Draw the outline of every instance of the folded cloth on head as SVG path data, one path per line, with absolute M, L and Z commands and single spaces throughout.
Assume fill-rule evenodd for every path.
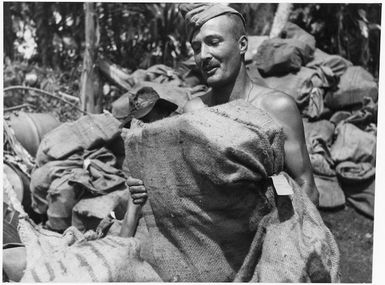
M 218 16 L 226 14 L 234 14 L 240 17 L 240 18 L 245 26 L 245 20 L 241 14 L 233 8 L 217 3 L 194 3 L 196 4 L 188 3 L 179 4 L 179 8 L 186 22 L 188 37 L 190 41 L 194 31 L 198 29 L 209 20 Z

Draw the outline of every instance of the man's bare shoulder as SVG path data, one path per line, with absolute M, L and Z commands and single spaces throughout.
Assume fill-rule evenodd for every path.
M 300 115 L 295 101 L 292 97 L 282 92 L 266 87 L 255 85 L 253 88 L 254 91 L 250 99 L 250 102 L 257 107 L 261 108 L 267 112 L 275 118 L 282 123 L 288 120 L 292 120 Z

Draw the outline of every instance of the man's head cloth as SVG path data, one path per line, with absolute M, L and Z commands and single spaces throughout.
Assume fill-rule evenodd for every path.
M 194 4 L 188 3 L 183 3 L 179 5 L 180 11 L 186 22 L 187 31 L 188 35 L 188 40 L 191 41 L 194 33 L 198 29 L 209 20 L 216 17 L 227 14 L 233 14 L 239 16 L 242 22 L 245 27 L 245 20 L 239 12 L 232 8 L 221 4 L 215 3 L 198 3 Z

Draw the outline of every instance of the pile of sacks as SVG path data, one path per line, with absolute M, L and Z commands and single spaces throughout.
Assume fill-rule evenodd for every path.
M 331 208 L 344 205 L 347 199 L 357 210 L 373 218 L 377 111 L 378 84 L 370 73 L 360 66 L 355 66 L 349 61 L 337 55 L 330 55 L 316 48 L 315 38 L 294 24 L 289 22 L 283 29 L 279 38 L 257 37 L 249 37 L 251 46 L 246 57 L 250 76 L 254 80 L 259 81 L 263 80 L 267 86 L 281 91 L 293 97 L 297 103 L 303 116 L 304 127 L 307 146 L 315 175 L 316 184 L 320 193 L 320 207 Z
M 126 210 L 129 193 L 126 183 L 126 175 L 122 170 L 123 149 L 119 147 L 120 131 L 120 122 L 109 113 L 88 115 L 72 123 L 65 123 L 55 129 L 45 136 L 40 145 L 36 157 L 36 166 L 32 172 L 30 185 L 32 197 L 32 207 L 38 214 L 46 214 L 48 219 L 46 224 L 51 229 L 61 232 L 65 230 L 71 225 L 75 226 L 80 230 L 94 229 L 102 219 L 114 210 L 118 216 L 123 217 Z

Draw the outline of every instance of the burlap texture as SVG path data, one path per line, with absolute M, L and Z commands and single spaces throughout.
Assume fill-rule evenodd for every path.
M 101 239 L 88 241 L 82 233 L 71 227 L 62 235 L 36 227 L 27 219 L 21 219 L 19 222 L 19 234 L 26 248 L 27 258 L 27 264 L 24 275 L 21 282 L 116 282 L 157 282 L 162 281 L 147 262 L 143 261 L 139 256 L 140 245 L 140 241 L 134 238 L 125 238 L 114 236 L 109 236 Z
M 316 209 L 293 181 L 289 180 L 294 189 L 294 203 L 273 202 L 275 195 L 267 185 L 268 177 L 283 170 L 283 145 L 284 139 L 282 131 L 265 112 L 242 101 L 236 101 L 227 104 L 164 120 L 124 133 L 126 153 L 125 165 L 134 177 L 142 179 L 145 183 L 149 198 L 143 209 L 144 221 L 149 235 L 143 241 L 141 256 L 152 265 L 163 281 L 198 281 L 213 282 L 234 281 L 259 281 L 263 282 L 327 280 L 338 281 L 338 249 L 332 236 L 323 223 Z M 311 259 L 320 265 L 321 270 L 307 269 L 315 264 Z M 290 206 L 296 210 L 284 212 Z M 284 213 L 276 210 L 282 206 Z M 313 275 L 321 272 L 318 279 Z
M 234 281 L 239 282 L 243 281 L 269 283 L 304 283 L 334 283 L 340 281 L 339 264 L 339 251 L 335 240 L 330 230 L 326 228 L 319 213 L 314 205 L 307 196 L 294 181 L 287 174 L 283 173 L 294 192 L 293 196 L 276 196 L 272 186 L 267 186 L 265 197 L 270 211 L 255 224 L 257 229 L 248 254 Z
M 3 177 L 4 194 L 7 195 L 10 207 L 19 213 L 18 231 L 20 238 L 26 249 L 26 268 L 21 282 L 133 282 L 160 282 L 160 278 L 147 262 L 143 261 L 139 256 L 140 246 L 140 241 L 135 238 L 125 238 L 114 236 L 110 236 L 100 239 L 88 241 L 87 235 L 82 233 L 74 227 L 70 227 L 63 235 L 43 229 L 32 222 L 23 208 L 5 174 Z

